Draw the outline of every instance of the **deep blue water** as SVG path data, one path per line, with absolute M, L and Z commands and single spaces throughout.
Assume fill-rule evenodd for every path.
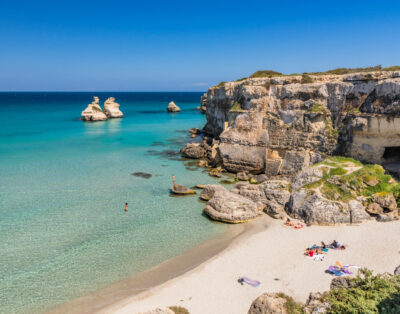
M 192 127 L 203 127 L 206 118 L 195 109 L 199 104 L 201 93 L 0 93 L 0 108 L 2 115 L 0 132 L 0 313 L 37 313 L 83 295 L 141 271 L 179 254 L 224 231 L 226 227 L 209 221 L 201 215 L 203 204 L 195 197 L 169 197 L 170 177 L 174 173 L 178 182 L 190 186 L 200 183 L 215 183 L 216 181 L 200 170 L 188 170 L 174 153 L 190 139 L 187 130 Z M 99 96 L 101 104 L 112 95 L 121 106 L 125 118 L 99 122 L 83 122 L 79 120 L 80 114 L 92 100 L 92 96 Z M 183 110 L 177 114 L 167 114 L 166 107 L 172 99 Z M 130 175 L 138 171 L 153 174 L 147 179 Z M 129 210 L 126 214 L 122 208 L 125 202 L 129 202 Z

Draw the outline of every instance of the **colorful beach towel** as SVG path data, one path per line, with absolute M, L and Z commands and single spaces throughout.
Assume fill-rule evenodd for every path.
M 259 281 L 251 279 L 247 277 L 240 277 L 238 281 L 242 284 L 243 284 L 243 282 L 248 284 L 254 287 L 258 287 L 261 283 Z

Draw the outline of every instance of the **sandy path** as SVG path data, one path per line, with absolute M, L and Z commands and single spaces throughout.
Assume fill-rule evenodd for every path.
M 356 226 L 338 226 L 334 227 L 314 226 L 298 230 L 284 227 L 281 221 L 265 217 L 264 219 L 269 226 L 266 230 L 238 241 L 210 260 L 189 272 L 149 291 L 127 299 L 104 310 L 100 313 L 134 313 L 172 305 L 180 305 L 186 307 L 192 314 L 201 313 L 246 313 L 252 301 L 264 292 L 276 292 L 283 291 L 303 303 L 311 292 L 328 290 L 332 277 L 324 271 L 337 260 L 344 264 L 350 264 L 364 266 L 379 272 L 393 272 L 395 267 L 400 264 L 400 222 L 382 223 L 371 222 Z M 329 251 L 322 263 L 304 257 L 303 250 L 314 243 L 318 244 L 322 241 L 329 242 L 335 239 L 350 246 L 346 251 Z M 236 282 L 239 276 L 245 276 L 262 281 L 261 285 L 256 288 L 246 285 L 242 286 Z

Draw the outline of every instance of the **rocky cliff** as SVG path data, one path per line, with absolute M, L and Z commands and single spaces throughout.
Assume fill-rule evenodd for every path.
M 207 122 L 203 132 L 211 137 L 205 147 L 209 157 L 231 172 L 248 171 L 254 173 L 264 173 L 271 177 L 291 177 L 299 171 L 320 160 L 326 155 L 339 154 L 350 156 L 365 162 L 380 163 L 397 171 L 400 160 L 400 71 L 378 71 L 354 73 L 345 75 L 296 75 L 275 77 L 249 78 L 240 81 L 222 83 L 207 90 L 206 109 Z

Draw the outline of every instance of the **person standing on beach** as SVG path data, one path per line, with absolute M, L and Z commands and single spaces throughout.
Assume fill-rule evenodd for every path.
M 125 203 L 125 212 L 128 212 L 128 203 Z

